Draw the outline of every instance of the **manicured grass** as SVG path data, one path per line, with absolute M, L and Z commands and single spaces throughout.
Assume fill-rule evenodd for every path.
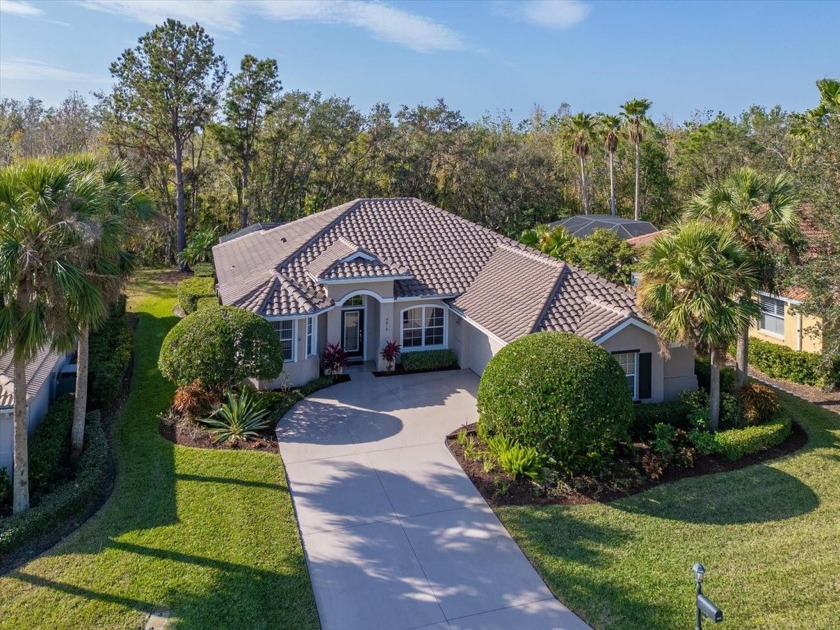
M 726 628 L 837 628 L 840 597 L 840 416 L 793 397 L 781 395 L 782 410 L 798 420 L 810 436 L 805 449 L 779 460 L 733 472 L 682 480 L 606 505 L 498 508 L 497 513 L 561 601 L 596 628 L 690 628 L 694 626 L 692 564 L 699 560 L 707 567 L 706 592 L 724 611 Z
M 320 627 L 280 456 L 252 451 L 202 450 L 175 446 L 158 436 L 156 415 L 170 403 L 174 388 L 160 376 L 156 366 L 159 346 L 174 322 L 175 286 L 154 283 L 155 274 L 145 273 L 134 283 L 129 308 L 140 317 L 135 340 L 136 357 L 130 396 L 113 432 L 117 472 L 115 490 L 106 505 L 74 534 L 41 557 L 0 578 L 0 628 L 138 628 L 150 611 L 170 610 L 178 628 L 316 628 Z

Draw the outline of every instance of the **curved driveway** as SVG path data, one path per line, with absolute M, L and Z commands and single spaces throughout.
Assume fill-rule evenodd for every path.
M 322 626 L 326 630 L 491 629 L 583 629 L 588 627 L 556 600 L 444 445 L 444 436 L 465 423 L 476 421 L 475 395 L 479 378 L 467 370 L 378 378 L 360 370 L 353 370 L 351 381 L 327 389 L 297 404 L 278 424 L 277 433 L 292 492 Z

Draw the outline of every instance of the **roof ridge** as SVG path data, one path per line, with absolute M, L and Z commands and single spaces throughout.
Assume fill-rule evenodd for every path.
M 630 309 L 618 308 L 597 298 L 587 294 L 583 299 L 588 303 L 600 308 L 607 310 L 617 315 L 626 317 L 635 316 L 635 313 Z
M 569 264 L 566 262 L 543 253 L 528 246 L 509 239 L 510 242 L 499 240 L 498 247 L 532 259 L 545 264 L 557 267 L 562 270 Z
M 540 326 L 547 316 L 552 304 L 557 296 L 561 286 L 564 282 L 566 277 L 571 273 L 568 265 L 564 263 L 564 268 L 560 271 L 552 289 L 549 293 L 545 302 L 537 317 L 533 323 L 531 328 L 531 332 L 537 332 Z

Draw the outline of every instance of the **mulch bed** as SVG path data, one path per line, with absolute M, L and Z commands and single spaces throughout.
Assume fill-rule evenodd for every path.
M 406 371 L 401 365 L 397 365 L 393 371 L 374 371 L 373 374 L 376 377 L 385 377 L 416 374 L 445 371 L 460 370 L 459 366 L 455 365 L 443 368 L 424 369 L 422 370 Z
M 170 270 L 159 273 L 159 275 L 155 277 L 155 282 L 167 284 L 177 284 L 183 280 L 193 277 L 193 273 L 175 270 Z
M 159 422 L 158 431 L 161 436 L 177 445 L 197 448 L 239 450 L 256 450 L 265 451 L 277 449 L 277 443 L 273 426 L 261 432 L 257 438 L 250 438 L 245 441 L 236 441 L 214 442 L 208 431 L 198 423 L 188 419 L 180 418 L 173 422 L 163 421 Z
M 549 492 L 527 479 L 513 479 L 497 469 L 489 473 L 485 472 L 481 459 L 466 459 L 463 448 L 456 440 L 457 431 L 447 436 L 446 441 L 448 448 L 485 499 L 493 506 L 512 505 L 578 505 L 598 502 L 605 503 L 645 491 L 655 486 L 685 478 L 736 470 L 778 458 L 801 449 L 808 442 L 807 433 L 794 421 L 791 435 L 784 443 L 762 452 L 750 455 L 733 462 L 721 457 L 698 457 L 693 468 L 688 469 L 670 465 L 659 479 L 651 480 L 646 477 L 635 482 L 631 478 L 629 486 L 616 489 L 595 480 L 582 479 L 579 488 Z M 478 441 L 480 449 L 487 450 L 475 433 L 477 424 L 473 423 L 463 428 Z

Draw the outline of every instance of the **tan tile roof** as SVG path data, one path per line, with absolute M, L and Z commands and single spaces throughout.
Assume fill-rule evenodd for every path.
M 58 360 L 62 357 L 63 353 L 52 351 L 48 345 L 39 350 L 35 356 L 26 366 L 27 388 L 27 397 L 31 400 L 39 391 L 50 375 Z M 14 405 L 14 390 L 13 386 L 14 370 L 11 352 L 0 354 L 0 407 L 9 407 Z
M 654 232 L 642 235 L 627 239 L 627 243 L 633 247 L 637 247 L 649 245 L 651 243 L 659 236 L 667 232 L 667 230 L 659 230 Z
M 394 276 L 395 299 L 425 296 L 450 299 L 453 307 L 506 342 L 538 330 L 565 330 L 593 338 L 631 316 L 639 317 L 632 292 L 582 271 L 413 197 L 390 199 L 361 199 L 264 232 L 257 232 L 214 247 L 214 258 L 222 303 L 239 306 L 266 316 L 292 316 L 317 312 L 334 306 L 320 281 Z M 369 257 L 350 258 L 357 251 Z

